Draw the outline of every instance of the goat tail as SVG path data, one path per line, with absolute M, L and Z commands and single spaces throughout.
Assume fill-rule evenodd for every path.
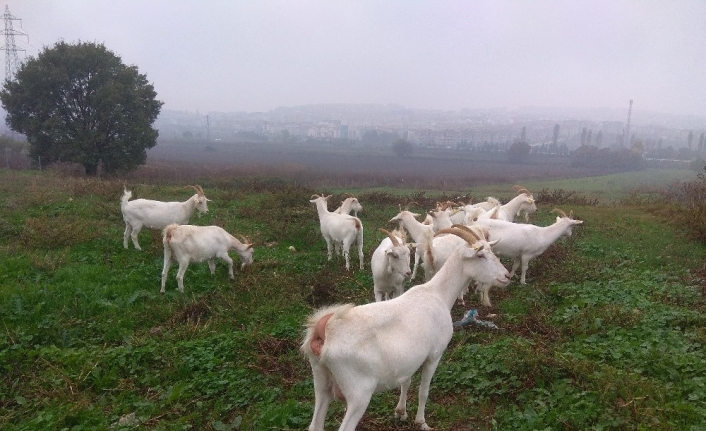
M 131 191 L 124 188 L 124 192 L 121 198 L 121 207 L 125 207 L 124 206 L 132 197 L 132 193 Z
M 169 244 L 171 240 L 173 235 L 173 232 L 178 226 L 179 225 L 174 223 L 169 225 L 164 229 L 163 234 L 163 244 Z
M 326 339 L 326 326 L 329 321 L 340 318 L 356 305 L 353 304 L 345 304 L 341 305 L 332 305 L 320 309 L 310 316 L 308 318 L 305 324 L 305 330 L 304 339 L 299 350 L 311 358 L 320 356 Z

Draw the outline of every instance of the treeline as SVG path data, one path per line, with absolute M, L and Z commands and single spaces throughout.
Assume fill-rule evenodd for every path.
M 591 145 L 582 145 L 571 153 L 571 167 L 594 168 L 619 169 L 631 170 L 643 168 L 644 160 L 640 152 L 633 149 L 624 148 L 615 150 L 611 150 L 605 147 L 601 148 Z

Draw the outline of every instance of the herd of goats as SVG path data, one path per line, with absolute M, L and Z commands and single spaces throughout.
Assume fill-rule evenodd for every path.
M 398 228 L 392 231 L 379 229 L 386 236 L 372 254 L 371 261 L 375 302 L 358 306 L 351 304 L 329 306 L 318 310 L 308 318 L 301 350 L 308 358 L 312 369 L 315 394 L 315 407 L 309 431 L 322 431 L 329 405 L 335 398 L 346 401 L 346 411 L 339 430 L 354 431 L 375 392 L 401 387 L 401 395 L 394 414 L 398 419 L 407 420 L 407 394 L 413 373 L 422 368 L 415 424 L 426 430 L 425 407 L 433 374 L 453 334 L 451 310 L 457 300 L 462 300 L 472 281 L 484 305 L 490 306 L 489 291 L 492 286 L 505 287 L 521 266 L 520 284 L 524 284 L 529 261 L 540 255 L 561 236 L 571 236 L 573 226 L 583 223 L 558 209 L 555 224 L 543 227 L 527 223 L 527 216 L 537 210 L 535 200 L 527 189 L 515 185 L 518 195 L 505 204 L 492 197 L 478 204 L 456 205 L 449 202 L 440 203 L 419 222 L 419 215 L 402 208 L 389 222 L 398 222 Z M 143 227 L 162 230 L 164 251 L 161 292 L 165 293 L 165 283 L 173 259 L 180 265 L 177 275 L 178 291 L 184 292 L 183 278 L 189 263 L 207 261 L 212 275 L 215 271 L 215 257 L 224 260 L 229 265 L 229 276 L 233 278 L 233 261 L 228 252 L 235 249 L 241 260 L 241 269 L 253 262 L 253 245 L 244 238 L 238 239 L 218 226 L 196 226 L 187 224 L 194 211 L 208 212 L 207 199 L 201 186 L 189 186 L 197 192 L 185 202 L 165 202 L 143 199 L 130 200 L 133 194 L 125 188 L 121 201 L 121 209 L 125 223 L 124 247 L 128 249 L 128 238 L 139 251 L 138 234 Z M 334 211 L 328 211 L 329 196 L 313 195 L 310 199 L 316 206 L 329 260 L 336 254 L 343 254 L 348 270 L 350 266 L 349 249 L 355 244 L 358 251 L 360 269 L 363 269 L 363 224 L 356 214 L 364 209 L 355 197 L 350 196 Z M 405 280 L 414 279 L 420 261 L 424 271 L 425 283 L 404 290 Z M 496 255 L 513 258 L 512 271 L 507 270 Z M 412 248 L 415 252 L 414 266 L 410 269 Z M 524 212 L 525 223 L 514 222 Z M 413 242 L 406 240 L 408 233 Z

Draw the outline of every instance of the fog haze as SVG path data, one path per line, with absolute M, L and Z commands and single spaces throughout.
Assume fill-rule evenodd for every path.
M 410 108 L 447 110 L 536 106 L 558 108 L 626 108 L 632 98 L 636 109 L 684 115 L 706 116 L 706 2 L 702 0 L 652 1 L 594 0 L 586 1 L 405 1 L 248 1 L 120 0 L 13 0 L 4 2 L 18 19 L 13 27 L 28 34 L 30 39 L 16 36 L 16 45 L 32 57 L 59 40 L 100 42 L 121 57 L 126 64 L 134 64 L 152 82 L 165 109 L 207 112 L 268 111 L 277 107 L 329 103 L 396 103 Z

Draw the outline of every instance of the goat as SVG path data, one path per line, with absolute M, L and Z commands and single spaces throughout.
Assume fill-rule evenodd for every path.
M 486 201 L 477 203 L 479 204 L 474 204 L 475 207 L 481 208 L 487 211 L 491 210 L 492 208 L 496 206 L 500 206 L 501 204 L 499 200 L 493 197 L 488 197 L 487 196 Z
M 486 201 L 481 202 L 474 204 L 469 203 L 465 205 L 460 205 L 458 210 L 451 215 L 451 220 L 453 224 L 467 224 L 466 220 L 469 219 L 471 220 L 476 217 L 482 218 L 485 217 L 490 217 L 490 214 L 486 214 L 494 208 L 503 205 L 495 197 L 487 197 Z
M 351 212 L 353 212 L 355 217 L 358 217 L 358 212 L 363 210 L 362 206 L 357 199 L 352 195 L 348 193 L 348 196 L 341 204 L 337 209 L 333 211 L 334 213 L 350 215 Z M 334 252 L 337 256 L 341 254 L 341 243 L 337 240 L 334 244 Z
M 427 281 L 431 280 L 434 276 L 443 266 L 455 249 L 465 244 L 465 240 L 459 236 L 450 234 L 453 233 L 452 228 L 447 228 L 439 230 L 435 233 L 429 250 L 433 255 L 433 259 L 430 259 L 430 263 L 424 265 L 425 277 Z M 463 294 L 468 289 L 464 289 L 459 296 L 459 300 L 463 302 Z M 461 225 L 452 225 L 453 228 L 457 228 Z
M 451 227 L 453 223 L 452 224 L 451 218 L 452 208 L 453 202 L 448 202 L 442 203 L 437 202 L 436 208 L 428 212 L 428 215 L 432 217 L 434 231 Z
M 535 212 L 537 208 L 535 201 L 531 193 L 525 188 L 516 185 L 515 188 L 519 194 L 515 197 L 505 204 L 499 207 L 497 217 L 498 219 L 513 222 L 515 218 L 521 211 L 525 211 L 527 214 Z
M 413 241 L 416 245 L 415 250 L 415 256 L 411 280 L 415 278 L 418 266 L 421 258 L 424 265 L 433 265 L 433 252 L 431 248 L 431 244 L 433 239 L 434 230 L 432 225 L 419 222 L 415 217 L 419 215 L 406 210 L 402 210 L 388 222 L 398 222 L 410 235 Z M 427 281 L 431 278 L 430 276 Z
M 401 233 L 396 232 L 392 233 L 380 227 L 379 231 L 385 234 L 387 238 L 383 239 L 380 244 L 373 253 L 371 260 L 371 269 L 373 278 L 375 301 L 381 301 L 384 295 L 385 300 L 401 295 L 404 291 L 404 284 L 405 280 L 410 278 L 411 274 L 410 265 L 410 250 L 404 240 L 405 234 L 403 230 Z
M 165 286 L 172 259 L 179 263 L 179 269 L 176 277 L 178 284 L 178 290 L 183 293 L 184 289 L 183 279 L 186 270 L 191 263 L 207 261 L 211 274 L 215 274 L 215 258 L 217 257 L 228 263 L 229 269 L 229 277 L 234 280 L 233 267 L 233 261 L 228 254 L 229 250 L 235 250 L 241 258 L 241 270 L 253 262 L 253 244 L 247 244 L 237 239 L 219 226 L 202 226 L 170 224 L 163 230 L 164 260 L 161 282 L 161 293 L 165 293 Z
M 196 208 L 202 213 L 208 213 L 207 203 L 211 199 L 207 199 L 201 186 L 196 186 L 186 186 L 194 189 L 197 193 L 184 202 L 166 202 L 143 199 L 128 200 L 132 197 L 132 192 L 125 188 L 121 201 L 121 211 L 125 222 L 124 241 L 124 248 L 128 249 L 128 238 L 131 237 L 135 248 L 141 250 L 138 240 L 138 235 L 143 227 L 154 229 L 163 229 L 172 223 L 187 224 Z
M 339 214 L 327 211 L 327 201 L 332 195 L 326 196 L 312 195 L 310 199 L 310 203 L 315 203 L 320 221 L 320 229 L 327 245 L 328 260 L 332 259 L 333 251 L 333 247 L 338 240 L 342 245 L 342 249 L 346 264 L 346 270 L 350 269 L 349 249 L 353 243 L 357 243 L 360 269 L 362 270 L 364 266 L 363 259 L 363 226 L 360 220 L 356 217 L 345 214 Z
M 353 212 L 355 217 L 358 217 L 358 212 L 363 210 L 362 206 L 359 202 L 354 196 L 349 194 L 347 198 L 343 201 L 342 201 L 340 206 L 336 210 L 332 211 L 339 214 L 346 214 L 350 215 L 351 211 Z
M 464 225 L 454 224 L 451 229 L 442 229 L 435 233 L 432 244 L 433 256 L 433 265 L 425 265 L 425 276 L 428 276 L 427 280 L 433 277 L 435 273 L 439 271 L 443 266 L 455 249 L 464 244 L 464 240 L 455 235 L 450 235 L 454 229 L 460 229 L 469 230 L 470 228 Z M 464 296 L 468 289 L 466 286 L 459 295 L 458 300 L 465 305 Z M 490 307 L 491 305 L 489 299 L 486 295 L 481 294 L 481 299 L 484 305 Z M 484 232 L 472 232 L 481 237 L 485 240 Z
M 329 405 L 335 397 L 346 401 L 346 410 L 339 431 L 353 431 L 364 413 L 374 392 L 400 387 L 400 396 L 394 415 L 401 420 L 407 420 L 407 394 L 413 374 L 421 367 L 421 377 L 415 423 L 425 430 L 430 429 L 425 420 L 425 407 L 432 377 L 453 334 L 453 324 L 450 311 L 460 291 L 473 279 L 501 286 L 509 282 L 507 271 L 486 243 L 481 243 L 480 238 L 458 228 L 454 233 L 467 239 L 467 245 L 457 249 L 431 281 L 413 287 L 402 295 L 390 300 L 355 306 L 351 304 L 327 307 L 316 312 L 307 320 L 305 334 L 300 350 L 308 357 L 312 370 L 315 394 L 315 407 L 309 431 L 322 431 Z
M 572 210 L 568 216 L 561 209 L 555 209 L 551 211 L 558 214 L 554 224 L 545 227 L 541 227 L 529 224 L 518 224 L 502 220 L 486 219 L 479 219 L 472 225 L 483 228 L 488 230 L 489 240 L 503 239 L 493 248 L 496 254 L 506 256 L 514 259 L 510 274 L 512 278 L 521 264 L 521 284 L 526 284 L 526 273 L 529 261 L 540 255 L 561 236 L 571 236 L 573 226 L 583 224 L 582 220 L 574 220 Z

